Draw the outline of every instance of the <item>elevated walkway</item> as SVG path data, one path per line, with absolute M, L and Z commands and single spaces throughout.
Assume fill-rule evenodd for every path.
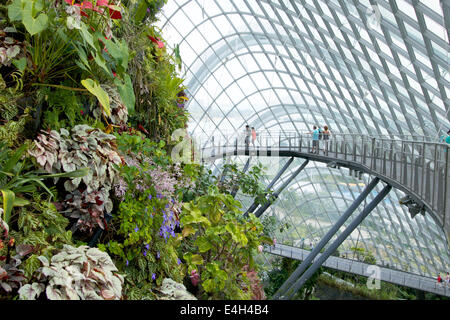
M 450 297 L 450 288 L 445 285 L 438 284 L 435 279 L 406 272 L 392 269 L 381 266 L 376 266 L 380 269 L 379 280 L 432 293 Z M 368 268 L 373 265 L 365 263 L 334 256 L 330 256 L 324 261 L 323 266 L 337 270 L 351 273 L 367 277 L 374 276 L 374 270 Z M 274 246 L 266 246 L 263 251 L 276 255 L 304 261 L 310 253 L 310 251 L 294 247 L 281 244 L 277 244 Z M 313 261 L 314 262 L 321 257 L 320 252 Z
M 243 137 L 234 135 L 224 138 L 215 140 L 210 138 L 206 142 L 199 144 L 204 147 L 199 151 L 202 161 L 213 161 L 217 159 L 231 156 L 282 157 L 296 157 L 326 163 L 330 167 L 345 167 L 350 169 L 350 173 L 360 177 L 363 172 L 379 178 L 387 184 L 404 192 L 407 196 L 399 202 L 407 206 L 412 217 L 420 213 L 424 215 L 427 211 L 445 233 L 447 241 L 450 244 L 450 174 L 449 170 L 450 158 L 448 144 L 429 141 L 425 137 L 413 136 L 394 137 L 345 134 L 333 134 L 325 149 L 325 140 L 320 140 L 320 151 L 312 153 L 312 146 L 311 135 L 294 132 L 264 133 L 259 135 L 254 147 L 245 145 Z

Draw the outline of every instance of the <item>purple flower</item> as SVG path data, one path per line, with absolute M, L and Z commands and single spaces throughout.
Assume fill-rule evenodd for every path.
M 156 274 L 154 273 L 152 273 L 152 280 L 155 280 L 156 278 Z
M 130 261 L 126 260 L 126 266 L 130 265 L 129 264 L 129 262 Z
M 138 229 L 137 224 L 134 230 L 136 232 L 138 232 L 139 228 Z
M 157 259 L 161 258 L 160 257 L 160 253 L 161 252 L 157 251 Z
M 181 261 L 178 257 L 177 262 L 177 264 L 180 265 L 181 263 Z
M 143 254 L 146 258 L 147 252 L 148 251 L 145 251 L 144 250 Z
M 150 200 L 152 199 L 152 195 L 150 194 L 148 197 L 149 201 Z

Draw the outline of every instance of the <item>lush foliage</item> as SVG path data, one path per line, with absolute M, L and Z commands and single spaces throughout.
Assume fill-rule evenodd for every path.
M 31 300 L 36 299 L 44 290 L 47 298 L 51 300 L 77 300 L 81 299 L 100 300 L 112 300 L 121 298 L 122 293 L 123 276 L 117 273 L 117 269 L 109 256 L 96 248 L 90 248 L 87 246 L 81 246 L 77 248 L 68 245 L 64 245 L 63 249 L 52 257 L 50 262 L 45 256 L 39 256 L 38 259 L 42 263 L 42 267 L 38 270 L 36 282 L 22 286 L 19 291 L 20 299 Z
M 126 165 L 122 166 L 120 174 L 120 181 L 115 190 L 115 195 L 121 201 L 116 215 L 114 216 L 109 229 L 114 230 L 114 234 L 107 233 L 106 239 L 112 239 L 99 247 L 107 251 L 116 258 L 127 274 L 126 280 L 132 288 L 139 288 L 146 281 L 160 285 L 163 279 L 169 277 L 176 281 L 182 281 L 183 271 L 180 260 L 177 255 L 176 248 L 181 240 L 175 232 L 179 225 L 179 216 L 181 209 L 178 190 L 182 187 L 186 187 L 190 182 L 184 179 L 179 164 L 172 165 L 162 149 L 164 143 L 156 144 L 147 139 L 138 138 L 137 144 L 127 144 L 127 141 L 138 137 L 124 134 L 118 140 L 120 149 L 128 148 L 141 151 L 137 153 L 130 153 L 125 158 Z
M 183 285 L 201 298 L 265 299 L 254 258 L 263 243 L 271 243 L 262 225 L 254 216 L 244 217 L 233 195 L 239 190 L 263 203 L 271 195 L 260 186 L 262 167 L 257 165 L 245 173 L 234 165 L 228 165 L 226 177 L 215 177 L 200 164 L 176 163 L 168 154 L 175 148 L 173 133 L 186 127 L 188 94 L 179 75 L 182 65 L 179 47 L 175 43 L 170 51 L 160 31 L 152 25 L 166 0 L 7 0 L 0 9 L 0 299 L 161 299 L 194 298 Z
M 217 187 L 211 187 L 207 195 L 202 196 L 191 202 L 185 204 L 181 219 L 183 230 L 184 245 L 188 251 L 182 256 L 188 265 L 188 270 L 194 286 L 199 285 L 199 290 L 197 296 L 219 299 L 248 299 L 253 296 L 252 288 L 244 268 L 257 269 L 253 257 L 262 241 L 272 243 L 271 239 L 262 237 L 262 224 L 251 214 L 248 220 L 244 219 L 240 210 L 240 203 L 229 195 L 220 193 Z
M 115 136 L 107 134 L 98 129 L 94 129 L 86 125 L 77 125 L 69 132 L 65 129 L 61 129 L 59 133 L 53 129 L 50 133 L 44 132 L 36 138 L 33 148 L 28 152 L 36 158 L 37 162 L 49 172 L 70 172 L 77 169 L 86 167 L 90 168 L 87 175 L 65 181 L 64 187 L 69 193 L 62 205 L 70 217 L 78 219 L 77 223 L 81 230 L 91 231 L 97 224 L 104 229 L 104 212 L 111 213 L 113 206 L 108 194 L 112 188 L 117 176 L 117 170 L 115 166 L 122 163 L 115 144 Z
M 300 261 L 283 257 L 283 258 L 277 258 L 273 264 L 273 269 L 268 273 L 267 278 L 268 283 L 264 289 L 266 293 L 269 298 L 273 296 L 281 286 L 298 266 L 300 263 Z M 323 272 L 323 267 L 320 267 L 306 282 L 298 292 L 293 296 L 297 299 L 309 300 L 312 296 L 319 277 Z

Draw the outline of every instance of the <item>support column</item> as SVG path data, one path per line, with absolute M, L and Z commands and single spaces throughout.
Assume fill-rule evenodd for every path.
M 265 192 L 268 192 L 290 165 L 293 162 L 294 158 L 295 157 L 291 157 L 283 167 L 277 174 L 265 189 Z M 259 205 L 254 202 L 253 203 L 245 213 L 244 216 L 247 216 L 248 214 L 253 212 L 258 206 Z
M 294 295 L 305 283 L 317 270 L 331 254 L 333 254 L 336 250 L 342 243 L 356 228 L 367 216 L 384 198 L 391 190 L 392 186 L 386 185 L 382 190 L 364 209 L 350 224 L 338 237 L 312 265 L 305 272 L 286 292 L 285 299 L 291 299 Z
M 344 213 L 335 224 L 320 241 L 306 258 L 296 269 L 283 284 L 277 291 L 273 296 L 273 299 L 278 299 L 282 293 L 284 293 L 288 288 L 289 284 L 295 281 L 307 268 L 318 254 L 338 231 L 351 215 L 358 207 L 362 202 L 366 198 L 379 182 L 379 178 L 375 177 L 366 187 L 363 191 L 354 201 L 351 205 Z
M 289 184 L 306 166 L 309 162 L 309 161 L 307 158 L 298 169 L 284 182 L 282 186 L 281 185 L 273 195 L 274 199 L 272 201 L 270 200 L 263 206 L 259 208 L 255 214 L 256 217 L 260 217 L 267 209 L 278 197 L 279 195 Z

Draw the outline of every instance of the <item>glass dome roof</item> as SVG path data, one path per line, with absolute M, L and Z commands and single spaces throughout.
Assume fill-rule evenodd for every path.
M 187 106 L 191 116 L 189 130 L 194 136 L 223 135 L 240 131 L 247 123 L 258 131 L 310 131 L 313 125 L 329 125 L 331 132 L 390 135 L 424 135 L 437 141 L 440 135 L 450 129 L 450 30 L 450 2 L 441 0 L 271 0 L 170 0 L 163 9 L 158 25 L 170 47 L 179 44 L 185 81 L 190 100 Z M 362 246 L 374 253 L 378 264 L 388 264 L 399 269 L 433 277 L 438 272 L 447 272 L 450 268 L 450 259 L 443 232 L 428 215 L 411 218 L 406 209 L 397 203 L 403 192 L 394 189 L 341 247 L 343 251 L 355 246 Z M 293 227 L 280 236 L 283 242 L 298 245 L 321 237 L 358 195 L 370 180 L 366 175 L 360 180 L 353 178 L 343 169 L 331 169 L 320 163 L 309 163 L 265 214 L 276 216 L 280 223 L 287 222 Z M 252 201 L 240 195 L 241 200 L 249 206 Z M 303 160 L 297 159 L 293 162 L 298 167 Z M 243 164 L 247 159 L 236 158 Z M 266 184 L 272 179 L 268 174 Z M 280 164 L 288 160 L 280 158 Z

